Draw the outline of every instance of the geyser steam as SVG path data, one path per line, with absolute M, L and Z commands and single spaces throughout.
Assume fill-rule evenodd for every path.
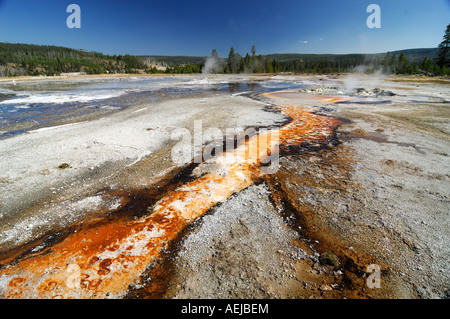
M 219 57 L 213 56 L 211 56 L 207 58 L 202 69 L 202 74 L 206 75 L 212 73 L 216 73 L 222 71 L 223 67 L 223 64 Z

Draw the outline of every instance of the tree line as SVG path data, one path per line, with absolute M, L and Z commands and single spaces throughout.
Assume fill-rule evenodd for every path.
M 362 55 L 356 55 L 351 58 L 333 60 L 321 59 L 317 59 L 309 61 L 305 61 L 301 59 L 296 59 L 284 61 L 279 61 L 269 56 L 258 55 L 252 54 L 243 56 L 236 52 L 231 48 L 227 59 L 220 59 L 221 63 L 213 69 L 212 73 L 221 74 L 256 73 L 283 73 L 306 74 L 320 74 L 358 72 L 368 73 L 381 72 L 388 74 L 404 74 L 413 75 L 418 74 L 443 76 L 450 75 L 450 67 L 448 62 L 440 64 L 439 60 L 435 60 L 430 57 L 424 57 L 421 62 L 409 61 L 404 52 L 397 55 L 388 52 L 382 57 L 372 58 L 368 60 Z M 191 73 L 200 73 L 204 68 L 204 62 L 200 64 L 187 64 L 173 67 L 169 67 L 164 71 L 153 70 L 156 73 L 166 73 L 170 74 Z M 210 57 L 215 56 L 216 52 L 214 49 Z
M 282 72 L 297 73 L 316 73 L 320 74 L 331 73 L 342 73 L 353 72 L 356 70 L 371 73 L 378 71 L 388 74 L 411 74 L 439 75 L 443 76 L 450 75 L 450 23 L 446 29 L 442 42 L 439 44 L 437 58 L 435 59 L 425 56 L 421 62 L 409 61 L 403 52 L 398 55 L 392 54 L 388 52 L 383 56 L 375 56 L 367 59 L 365 55 L 359 54 L 342 55 L 334 58 L 311 55 L 308 61 L 301 59 L 290 59 L 283 61 L 279 61 L 269 55 L 256 55 L 256 49 L 254 44 L 250 52 L 243 56 L 235 51 L 234 47 L 231 47 L 227 59 L 220 59 L 215 48 L 213 49 L 210 57 L 220 62 L 212 69 L 213 73 L 222 73 L 227 74 L 234 73 L 278 73 Z M 188 64 L 166 69 L 165 73 L 199 73 L 204 67 L 205 61 L 201 64 Z
M 450 23 L 445 32 L 443 40 L 438 48 L 438 53 L 435 59 L 425 56 L 422 61 L 408 61 L 407 57 L 403 52 L 398 55 L 388 52 L 384 56 L 375 55 L 368 58 L 361 54 L 335 55 L 304 55 L 308 58 L 290 58 L 288 54 L 286 59 L 280 60 L 270 55 L 257 55 L 255 45 L 251 46 L 251 51 L 243 55 L 235 51 L 234 47 L 231 47 L 227 58 L 220 58 L 216 49 L 212 49 L 211 56 L 198 63 L 170 64 L 164 69 L 158 68 L 154 65 L 148 63 L 145 58 L 129 55 L 107 55 L 95 52 L 89 52 L 61 47 L 23 44 L 0 43 L 0 77 L 9 76 L 32 75 L 58 75 L 62 73 L 77 72 L 84 72 L 90 74 L 117 73 L 145 73 L 149 74 L 162 73 L 168 74 L 199 73 L 204 71 L 209 59 L 214 60 L 214 67 L 210 68 L 209 72 L 226 74 L 249 73 L 278 73 L 285 72 L 298 74 L 311 73 L 317 74 L 354 72 L 356 70 L 371 73 L 379 70 L 387 74 L 414 74 L 437 75 L 450 75 Z M 274 55 L 280 57 L 284 55 Z
M 135 56 L 127 55 L 106 55 L 101 53 L 78 50 L 63 47 L 23 44 L 0 43 L 0 76 L 16 76 L 31 75 L 35 76 L 42 75 L 51 76 L 63 73 L 76 72 L 83 72 L 89 74 L 118 73 L 135 73 L 139 70 L 147 67 L 143 60 Z

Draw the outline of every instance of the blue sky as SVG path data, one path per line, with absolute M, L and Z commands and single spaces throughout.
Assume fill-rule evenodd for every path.
M 205 56 L 210 54 L 212 48 L 216 48 L 220 56 L 227 56 L 231 45 L 242 54 L 248 52 L 254 43 L 259 54 L 278 53 L 375 53 L 412 48 L 435 47 L 441 42 L 446 27 L 450 22 L 450 0 L 358 0 L 290 1 L 280 0 L 274 1 L 260 0 L 256 1 L 234 0 L 221 1 L 187 0 L 182 1 L 160 0 L 133 0 L 125 1 L 103 0 L 0 0 L 0 42 L 47 44 L 63 46 L 110 54 L 165 55 L 190 55 Z M 81 29 L 69 29 L 66 25 L 67 14 L 66 9 L 71 2 L 81 7 Z M 365 11 L 370 3 L 378 4 L 381 9 L 381 29 L 368 29 L 366 19 L 370 14 Z

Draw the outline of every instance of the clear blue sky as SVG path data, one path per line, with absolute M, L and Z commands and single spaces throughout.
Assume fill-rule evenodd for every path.
M 275 1 L 259 0 L 255 1 L 235 0 L 220 1 L 188 0 L 179 1 L 163 0 L 131 0 L 127 1 L 99 0 L 0 0 L 0 42 L 47 44 L 63 46 L 110 54 L 165 55 L 192 55 L 205 56 L 210 54 L 212 48 L 216 48 L 221 56 L 227 56 L 231 45 L 241 54 L 248 52 L 254 43 L 259 54 L 276 53 L 375 53 L 412 48 L 435 47 L 441 42 L 446 27 L 450 22 L 450 0 L 337 0 L 311 1 L 297 0 L 291 1 L 279 0 Z M 81 29 L 69 29 L 66 25 L 67 14 L 66 9 L 71 2 L 81 6 Z M 381 29 L 368 29 L 366 19 L 370 14 L 365 11 L 370 3 L 378 4 L 381 9 Z

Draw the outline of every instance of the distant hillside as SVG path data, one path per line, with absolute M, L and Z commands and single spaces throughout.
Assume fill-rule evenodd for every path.
M 290 61 L 297 60 L 302 60 L 306 62 L 312 62 L 322 60 L 335 61 L 364 60 L 365 55 L 361 54 L 347 54 L 343 55 L 325 54 L 317 54 L 277 53 L 273 54 L 263 55 L 263 57 L 274 59 L 280 62 Z M 139 57 L 151 60 L 164 65 L 170 66 L 174 66 L 190 64 L 201 64 L 205 61 L 207 57 L 193 56 L 174 56 L 154 55 L 152 56 L 139 56 Z M 227 58 L 221 58 L 225 61 Z
M 79 72 L 90 74 L 115 73 L 165 73 L 169 74 L 188 73 L 201 73 L 207 57 L 197 56 L 173 56 L 151 55 L 140 56 L 122 55 L 107 55 L 100 53 L 55 46 L 4 43 L 0 43 L 0 77 L 9 76 L 34 75 L 57 75 L 62 73 Z M 232 58 L 219 58 L 222 60 L 215 73 L 277 73 L 281 72 L 300 73 L 331 73 L 354 72 L 357 67 L 364 66 L 365 72 L 369 73 L 378 70 L 388 73 L 443 75 L 450 73 L 448 69 L 439 67 L 435 64 L 438 48 L 422 48 L 395 51 L 387 53 L 367 54 L 314 54 L 280 53 L 264 55 L 243 55 L 233 52 Z
M 206 59 L 206 57 L 194 56 L 172 56 L 154 55 L 150 55 L 148 56 L 139 56 L 140 58 L 147 59 L 151 61 L 156 64 L 172 67 L 181 65 L 194 64 L 202 64 Z
M 363 62 L 365 55 L 361 54 L 297 54 L 293 53 L 289 54 L 284 53 L 277 53 L 275 54 L 271 54 L 267 55 L 267 56 L 280 62 L 284 62 L 288 61 L 299 60 L 306 62 L 325 61 L 326 60 L 332 62 L 344 61 L 355 60 L 359 60 Z
M 382 53 L 372 54 L 312 54 L 290 53 L 277 53 L 264 55 L 264 57 L 275 60 L 279 62 L 297 61 L 300 60 L 304 62 L 316 62 L 323 61 L 334 62 L 364 64 L 362 63 L 379 59 L 383 59 L 387 52 Z M 139 56 L 142 58 L 148 59 L 158 64 L 174 67 L 175 66 L 191 64 L 201 64 L 205 61 L 206 57 L 194 56 L 175 56 L 153 55 L 146 56 Z M 408 49 L 389 52 L 392 55 L 398 56 L 403 52 L 410 63 L 421 63 L 426 56 L 432 60 L 437 56 L 438 48 L 419 48 L 417 49 Z
M 420 63 L 425 59 L 423 58 L 427 57 L 433 60 L 437 57 L 438 49 L 439 48 L 419 48 L 417 49 L 410 49 L 394 51 L 390 52 L 390 54 L 395 55 L 399 55 L 403 52 L 406 57 L 410 62 L 416 63 Z M 387 53 L 381 53 L 377 54 L 383 56 Z
M 0 43 L 0 76 L 43 75 L 57 75 L 62 73 L 77 72 L 82 72 L 90 74 L 113 73 L 133 73 L 140 69 L 146 68 L 146 66 L 140 58 L 128 55 L 111 56 L 100 53 L 55 46 L 24 44 Z
M 384 58 L 387 52 L 382 53 L 370 54 L 295 54 L 289 54 L 283 53 L 269 54 L 270 57 L 280 62 L 296 60 L 302 60 L 305 62 L 309 62 L 322 61 L 326 60 L 332 62 L 343 62 L 353 60 L 363 61 L 372 60 L 378 58 Z M 437 56 L 438 48 L 419 48 L 417 49 L 410 49 L 394 51 L 388 52 L 392 55 L 396 55 L 399 56 L 403 52 L 408 61 L 416 63 L 421 62 L 426 57 L 433 59 Z

